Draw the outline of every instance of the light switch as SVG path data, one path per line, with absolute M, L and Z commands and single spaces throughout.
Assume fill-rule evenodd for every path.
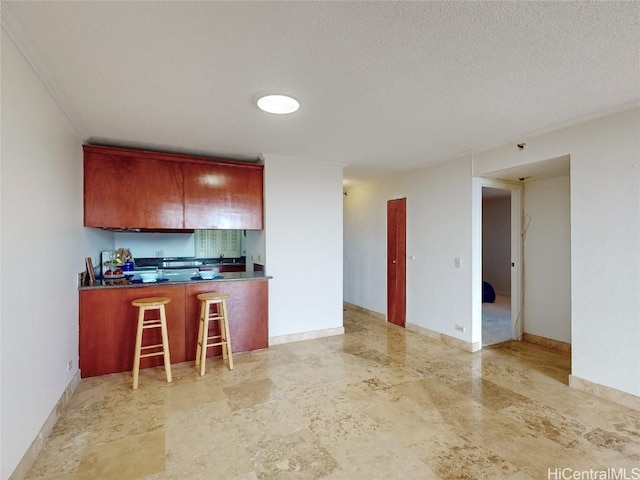
M 461 258 L 459 257 L 455 257 L 454 261 L 454 265 L 456 268 L 460 268 L 461 266 Z

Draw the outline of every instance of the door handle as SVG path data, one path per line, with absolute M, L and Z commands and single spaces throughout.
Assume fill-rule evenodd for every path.
M 394 264 L 397 262 L 394 260 L 391 262 Z

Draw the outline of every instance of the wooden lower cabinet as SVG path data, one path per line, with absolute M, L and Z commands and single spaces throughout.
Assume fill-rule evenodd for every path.
M 132 370 L 137 323 L 138 309 L 131 305 L 131 301 L 138 298 L 164 296 L 171 298 L 171 302 L 165 306 L 166 310 L 170 352 L 172 363 L 177 363 L 185 360 L 184 315 L 185 293 L 184 286 L 150 286 L 142 288 L 113 288 L 80 291 L 79 314 L 80 324 L 79 337 L 79 364 L 82 378 L 87 377 Z M 146 329 L 143 344 L 159 343 L 159 329 Z M 141 369 L 162 364 L 162 356 L 141 359 Z
M 252 281 L 204 283 L 190 284 L 186 286 L 186 325 L 185 334 L 186 360 L 195 360 L 199 322 L 200 303 L 197 299 L 198 294 L 208 292 L 215 292 L 223 294 L 230 294 L 227 303 L 232 350 L 232 352 L 243 352 L 267 348 L 268 344 L 268 299 L 267 280 Z M 220 347 L 211 347 L 207 353 L 208 357 L 221 355 Z
M 196 344 L 200 307 L 196 297 L 199 293 L 215 291 L 232 295 L 227 301 L 233 352 L 240 352 L 268 348 L 268 279 L 223 282 L 200 282 L 196 284 L 164 285 L 122 288 L 87 289 L 79 291 L 79 364 L 82 378 L 132 370 L 138 311 L 130 302 L 137 298 L 165 296 L 172 300 L 166 307 L 171 363 L 173 364 L 195 359 Z M 147 329 L 144 335 L 143 344 L 160 343 L 159 329 Z M 145 368 L 162 365 L 162 356 L 141 359 L 141 368 Z M 207 356 L 221 355 L 219 349 L 210 348 Z
M 224 264 L 217 267 L 218 272 L 222 273 L 227 272 L 242 272 L 246 271 L 246 265 L 244 264 Z

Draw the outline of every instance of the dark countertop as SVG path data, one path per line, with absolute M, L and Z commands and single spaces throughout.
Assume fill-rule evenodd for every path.
M 118 288 L 143 288 L 149 286 L 167 285 L 168 286 L 175 285 L 194 284 L 206 282 L 217 282 L 240 281 L 258 280 L 271 279 L 271 276 L 267 276 L 262 272 L 226 272 L 221 274 L 223 278 L 207 280 L 169 281 L 142 283 L 131 281 L 131 277 L 122 279 L 104 280 L 98 280 L 92 285 L 85 285 L 79 286 L 79 290 L 107 289 Z

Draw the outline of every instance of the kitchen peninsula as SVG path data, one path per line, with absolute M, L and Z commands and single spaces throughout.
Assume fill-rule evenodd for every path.
M 258 162 L 242 162 L 226 159 L 96 145 L 84 145 L 84 226 L 140 235 L 153 233 L 195 234 L 199 248 L 208 243 L 205 231 L 261 231 L 264 223 L 263 165 Z M 267 348 L 268 344 L 268 279 L 262 271 L 246 271 L 245 257 L 241 262 L 230 262 L 217 250 L 217 263 L 192 259 L 196 274 L 172 272 L 152 283 L 138 283 L 132 277 L 103 280 L 79 288 L 79 364 L 82 378 L 132 370 L 138 311 L 130 303 L 137 298 L 163 296 L 172 299 L 166 308 L 171 364 L 195 360 L 200 306 L 197 295 L 206 291 L 230 295 L 227 304 L 233 353 Z M 162 364 L 160 357 L 142 358 L 141 369 Z M 153 329 L 145 337 L 144 344 L 159 343 L 160 332 Z M 209 280 L 197 276 L 197 271 L 212 270 L 221 275 Z M 136 267 L 150 266 L 161 273 L 165 265 L 155 264 L 139 264 L 140 259 L 136 258 Z M 222 354 L 219 347 L 208 349 L 208 357 Z
M 268 278 L 261 272 L 227 272 L 222 279 L 210 280 L 169 281 L 160 283 L 102 282 L 89 286 L 81 286 L 79 293 L 80 336 L 79 347 L 79 359 L 82 378 L 132 370 L 137 320 L 137 309 L 130 304 L 136 298 L 162 296 L 172 298 L 166 308 L 171 364 L 195 360 L 200 305 L 196 295 L 206 292 L 214 292 L 231 295 L 227 301 L 232 347 L 234 353 L 268 348 Z M 162 357 L 142 358 L 141 369 L 162 365 Z M 145 342 L 159 343 L 159 331 L 150 333 Z M 208 357 L 220 355 L 219 347 L 208 350 Z M 157 333 L 158 340 L 150 338 Z

